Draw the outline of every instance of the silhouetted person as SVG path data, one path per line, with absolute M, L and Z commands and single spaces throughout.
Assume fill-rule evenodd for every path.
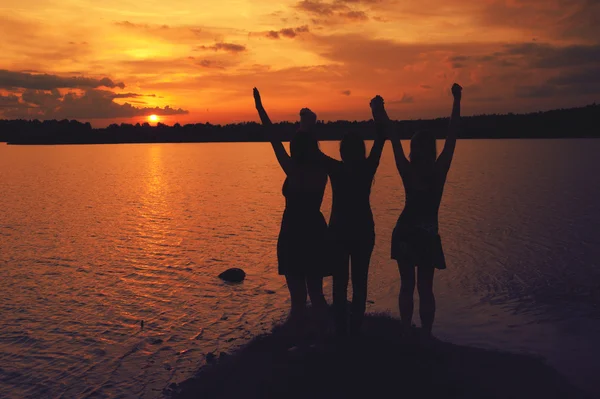
M 327 175 L 318 161 L 320 152 L 317 141 L 310 131 L 316 120 L 316 116 L 307 115 L 304 109 L 301 114 L 301 130 L 291 139 L 289 156 L 281 141 L 270 131 L 270 140 L 278 161 L 286 175 L 282 191 L 286 200 L 286 204 L 277 245 L 278 269 L 280 275 L 285 275 L 291 299 L 291 307 L 290 322 L 298 332 L 305 327 L 307 291 L 312 305 L 322 321 L 326 317 L 327 305 L 323 292 L 323 276 L 332 274 L 324 269 L 328 266 L 325 256 L 326 250 L 325 240 L 327 232 L 327 225 L 320 209 L 327 181 Z M 254 88 L 255 104 L 263 125 L 268 129 L 272 124 L 262 104 L 259 92 Z
M 441 155 L 437 157 L 435 136 L 429 132 L 418 132 L 411 139 L 409 161 L 405 156 L 401 143 L 394 129 L 389 129 L 397 167 L 402 179 L 406 196 L 405 207 L 398 220 L 392 236 L 391 257 L 397 261 L 401 278 L 401 285 L 399 297 L 399 308 L 404 331 L 409 332 L 411 327 L 413 312 L 413 296 L 415 285 L 415 273 L 420 302 L 420 315 L 423 332 L 430 337 L 435 314 L 435 300 L 433 292 L 434 269 L 445 269 L 446 265 L 440 237 L 438 233 L 438 214 L 444 187 L 455 149 L 457 133 L 457 127 L 460 117 L 461 86 L 454 84 L 452 90 L 454 101 L 448 134 Z M 383 101 L 380 97 L 379 105 L 374 112 L 376 120 L 389 120 L 383 105 Z
M 322 161 L 331 179 L 333 198 L 332 209 L 329 226 L 332 261 L 334 265 L 333 280 L 333 292 L 336 332 L 339 336 L 344 336 L 348 333 L 347 306 L 347 293 L 350 266 L 351 270 L 353 292 L 350 321 L 350 332 L 354 334 L 360 330 L 366 307 L 369 266 L 375 240 L 374 222 L 370 202 L 370 194 L 375 174 L 379 164 L 385 141 L 381 125 L 378 129 L 378 135 L 367 158 L 364 140 L 357 133 L 347 133 L 340 142 L 340 153 L 342 162 L 321 153 Z

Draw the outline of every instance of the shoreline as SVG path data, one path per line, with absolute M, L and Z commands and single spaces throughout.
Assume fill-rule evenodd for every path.
M 12 146 L 45 146 L 90 145 L 116 145 L 139 144 L 189 144 L 226 143 L 270 143 L 270 141 L 264 140 L 205 140 L 201 141 L 197 140 L 195 141 L 130 141 L 108 142 L 14 142 L 0 141 L 0 144 L 4 144 Z M 485 137 L 465 137 L 460 139 L 463 140 L 552 140 L 587 140 L 600 139 L 600 137 L 576 136 L 578 137 L 541 137 Z M 341 140 L 341 138 L 318 138 L 318 142 L 336 142 Z M 375 139 L 371 137 L 367 137 L 364 139 L 371 142 Z M 281 142 L 290 142 L 289 138 L 283 138 Z M 401 141 L 407 141 L 411 138 L 402 138 Z
M 207 363 L 194 376 L 178 384 L 173 383 L 162 392 L 166 397 L 176 399 L 201 398 L 353 398 L 401 396 L 414 397 L 505 398 L 592 398 L 588 394 L 571 384 L 542 358 L 530 355 L 503 352 L 456 345 L 448 342 L 434 341 L 433 345 L 428 345 L 417 336 L 411 339 L 400 338 L 400 321 L 383 314 L 368 314 L 365 319 L 363 334 L 359 337 L 342 343 L 330 337 L 312 348 L 310 339 L 306 345 L 289 350 L 294 345 L 284 324 L 273 329 L 271 333 L 257 337 L 231 354 L 223 354 L 219 357 L 208 356 Z

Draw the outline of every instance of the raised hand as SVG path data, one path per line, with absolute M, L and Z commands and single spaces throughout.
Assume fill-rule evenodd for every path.
M 253 94 L 255 102 L 255 105 L 257 109 L 260 108 L 262 108 L 262 102 L 260 94 L 257 88 L 255 86 L 253 89 Z
M 373 119 L 377 122 L 385 122 L 389 119 L 384 107 L 384 99 L 380 95 L 376 95 L 370 102 L 370 106 L 372 111 Z
M 454 99 L 460 101 L 462 96 L 462 88 L 459 84 L 455 83 L 454 83 L 451 89 Z

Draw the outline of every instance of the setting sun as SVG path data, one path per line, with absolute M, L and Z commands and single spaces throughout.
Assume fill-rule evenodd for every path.
M 148 120 L 151 122 L 158 122 L 159 118 L 157 115 L 153 114 L 148 117 Z

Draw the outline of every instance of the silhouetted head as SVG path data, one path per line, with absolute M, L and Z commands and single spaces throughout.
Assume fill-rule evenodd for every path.
M 317 115 L 308 108 L 302 108 L 300 111 L 300 130 L 306 131 L 310 131 L 314 126 L 316 123 L 317 119 Z
M 352 132 L 344 135 L 340 143 L 340 153 L 342 160 L 346 163 L 352 163 L 366 159 L 366 149 L 364 141 L 357 133 Z
M 290 151 L 292 159 L 296 162 L 300 164 L 305 164 L 313 160 L 316 156 L 319 150 L 318 142 L 312 133 L 308 132 L 297 132 L 291 140 L 290 143 Z
M 410 144 L 410 160 L 412 164 L 423 171 L 427 171 L 433 168 L 435 164 L 437 153 L 435 137 L 433 133 L 425 131 L 420 131 L 413 135 Z

